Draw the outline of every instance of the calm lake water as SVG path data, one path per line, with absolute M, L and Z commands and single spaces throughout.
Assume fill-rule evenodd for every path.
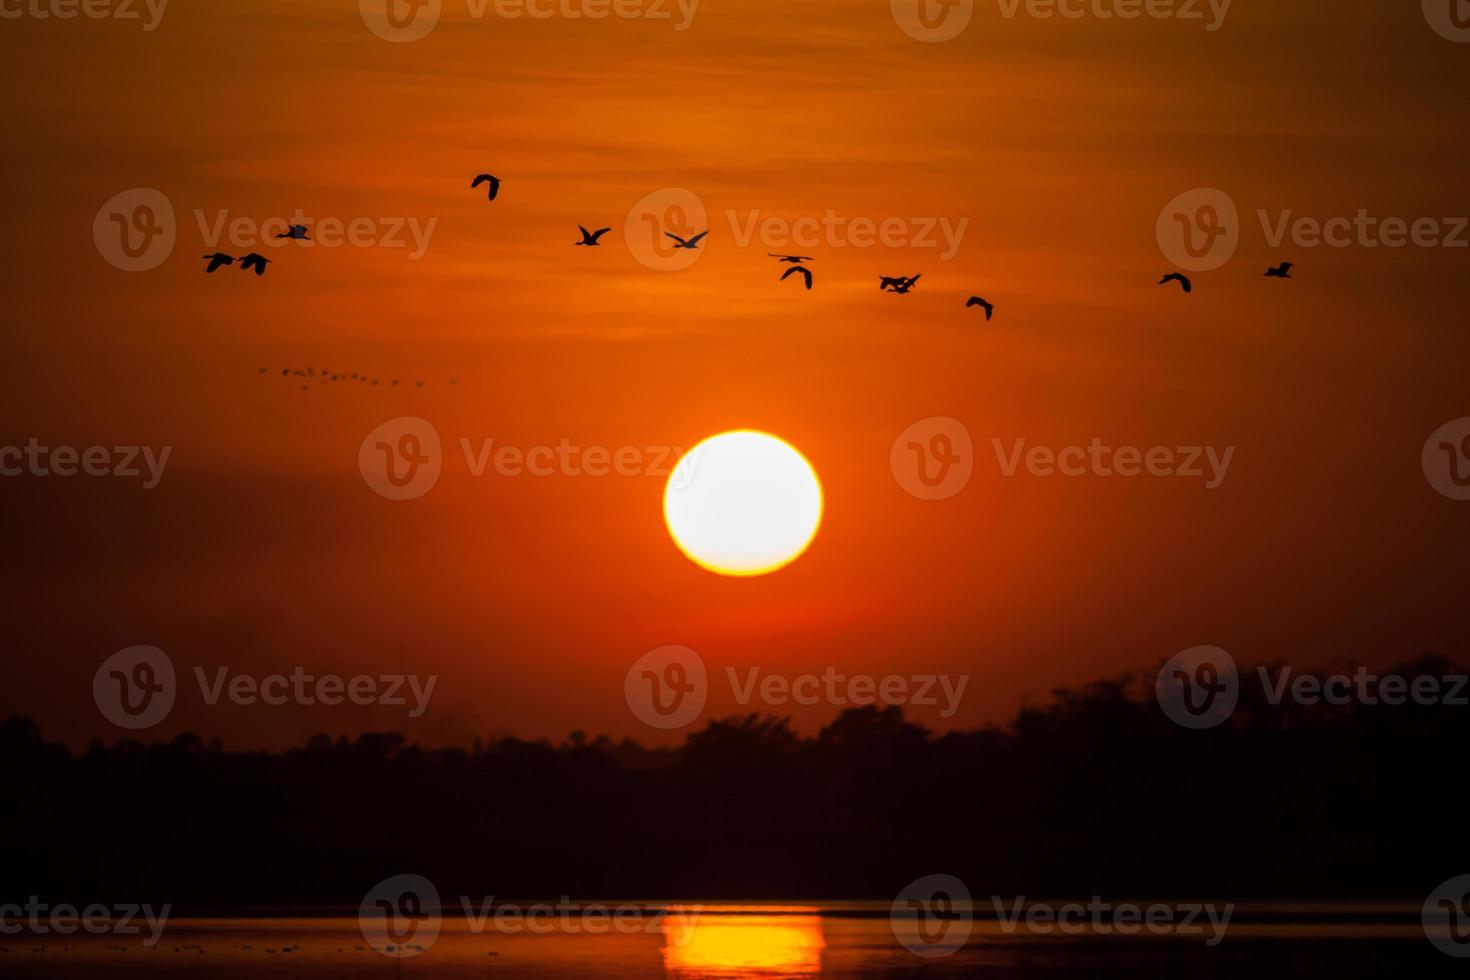
M 1039 935 L 1020 926 L 1009 931 L 991 915 L 977 916 L 964 943 L 947 956 L 919 956 L 898 940 L 886 903 L 845 903 L 792 906 L 703 903 L 656 916 L 650 908 L 599 935 L 557 927 L 543 935 L 514 922 L 498 930 L 492 918 L 478 922 L 458 911 L 440 921 L 436 936 L 410 931 L 395 937 L 391 956 L 376 937 L 365 937 L 356 916 L 232 919 L 170 919 L 157 946 L 144 946 L 141 936 L 0 936 L 0 977 L 163 977 L 416 978 L 452 980 L 493 977 L 540 978 L 685 978 L 689 980 L 837 977 L 845 978 L 986 976 L 991 978 L 1134 977 L 1330 978 L 1443 976 L 1464 965 L 1433 948 L 1421 927 L 1417 907 L 1238 906 L 1220 942 L 1208 946 L 1209 930 L 1191 935 L 1119 936 L 1115 934 Z

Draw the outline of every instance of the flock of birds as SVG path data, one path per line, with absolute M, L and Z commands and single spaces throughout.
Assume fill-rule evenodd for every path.
M 332 372 L 324 367 L 320 372 L 310 366 L 303 368 L 282 368 L 279 373 L 279 377 L 301 379 L 301 391 L 309 390 L 311 381 L 321 384 L 342 383 L 347 384 L 358 383 L 379 386 L 383 379 L 356 372 Z M 391 378 L 385 387 L 395 387 L 400 385 L 400 379 Z M 271 373 L 271 368 L 259 367 L 258 376 L 263 376 Z M 414 387 L 423 388 L 427 383 L 422 380 L 414 380 Z M 457 378 L 450 378 L 448 384 L 458 385 Z
M 813 273 L 804 263 L 815 261 L 813 256 L 767 253 L 781 264 L 790 266 L 779 276 L 782 281 L 799 274 L 807 290 L 812 290 L 814 283 Z M 909 294 L 921 277 L 921 273 L 911 276 L 880 276 L 880 290 L 897 294 Z M 486 186 L 487 201 L 496 201 L 502 185 L 500 178 L 487 172 L 473 177 L 471 190 Z M 580 238 L 573 246 L 599 247 L 602 237 L 612 230 L 609 226 L 593 230 L 579 224 Z M 263 276 L 271 260 L 253 252 L 239 258 L 242 270 L 255 272 L 257 276 Z M 667 231 L 663 234 L 674 242 L 673 249 L 697 250 L 700 242 L 710 231 L 706 230 L 687 238 Z M 225 253 L 218 252 L 203 256 L 207 260 L 206 273 L 213 273 L 222 267 L 234 265 L 236 258 Z M 1183 273 L 1173 272 L 1162 276 L 1158 285 L 1178 283 L 1185 295 L 1193 292 L 1193 281 Z M 965 303 L 965 308 L 981 307 L 988 322 L 993 318 L 995 306 L 982 297 L 971 295 Z M 311 241 L 308 229 L 301 225 L 290 225 L 287 232 L 274 236 L 279 239 Z M 1265 276 L 1269 278 L 1291 279 L 1292 262 L 1283 262 L 1266 270 Z M 349 377 L 334 375 L 322 378 L 321 383 L 342 380 L 368 380 L 355 374 Z M 380 382 L 375 378 L 370 384 L 376 385 Z

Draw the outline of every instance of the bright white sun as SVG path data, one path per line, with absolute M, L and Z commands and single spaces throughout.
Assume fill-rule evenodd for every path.
M 775 436 L 754 430 L 737 430 L 709 437 L 684 455 L 669 478 L 664 497 L 664 517 L 674 541 L 689 558 L 706 569 L 726 575 L 749 576 L 771 572 L 791 562 L 805 550 L 819 529 L 823 506 L 822 488 L 811 465 L 794 446 Z

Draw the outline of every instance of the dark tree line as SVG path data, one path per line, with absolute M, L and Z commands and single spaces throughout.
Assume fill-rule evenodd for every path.
M 388 733 L 334 741 L 322 735 L 285 754 L 230 751 L 187 734 L 167 744 L 96 744 L 79 756 L 44 740 L 35 723 L 14 717 L 0 725 L 0 825 L 4 825 L 2 902 L 36 894 L 49 901 L 156 901 L 197 908 L 356 904 L 371 885 L 393 873 L 425 874 L 451 897 L 890 898 L 915 877 L 942 872 L 960 876 L 977 895 L 1368 898 L 1421 898 L 1441 880 L 1470 871 L 1470 856 L 1458 842 L 1470 708 L 1450 705 L 1272 705 L 1248 682 L 1232 719 L 1218 728 L 1192 732 L 1170 722 L 1149 695 L 1151 679 L 1126 676 L 1056 693 L 1051 703 L 1022 709 L 1010 725 L 935 736 L 890 707 L 846 710 L 814 737 L 799 737 L 784 719 L 751 715 L 712 722 L 672 750 L 575 734 L 561 745 L 510 739 L 473 747 L 426 750 Z M 1440 659 L 1425 659 L 1396 673 L 1450 676 L 1465 673 Z

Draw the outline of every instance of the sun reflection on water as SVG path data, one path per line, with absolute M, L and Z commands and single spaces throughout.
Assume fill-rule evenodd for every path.
M 686 925 L 681 923 L 666 930 L 663 953 L 666 973 L 675 980 L 724 980 L 792 978 L 809 978 L 819 975 L 825 942 L 819 917 L 812 915 L 751 913 L 713 917 L 706 915 Z

